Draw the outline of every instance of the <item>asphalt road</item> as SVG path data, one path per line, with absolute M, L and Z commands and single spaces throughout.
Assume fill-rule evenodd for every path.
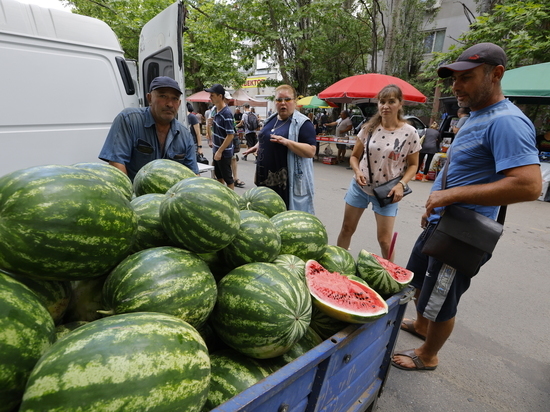
M 455 411 L 459 412 L 550 411 L 550 203 L 535 201 L 509 206 L 503 235 L 492 258 L 474 279 L 469 291 L 464 295 L 460 303 L 454 332 L 440 353 L 440 364 L 436 371 L 414 372 L 391 368 L 390 375 L 378 404 L 378 411 L 393 412 Z M 343 217 L 344 203 L 343 198 L 352 177 L 352 172 L 342 165 L 330 165 L 315 161 L 315 202 L 316 214 L 327 228 L 330 244 L 335 245 Z M 414 181 L 410 185 L 414 192 L 401 202 L 395 229 L 398 233 L 395 263 L 404 266 L 414 242 L 420 232 L 420 217 L 432 184 Z M 374 213 L 368 209 L 364 214 L 351 245 L 351 252 L 355 258 L 362 248 L 380 254 L 376 239 Z M 250 155 L 248 161 L 238 161 L 238 177 L 246 183 L 245 187 L 236 189 L 240 195 L 253 186 L 254 164 Z M 396 349 L 409 349 L 421 345 L 421 340 L 402 332 L 398 338 Z M 410 302 L 406 316 L 410 317 L 416 314 Z

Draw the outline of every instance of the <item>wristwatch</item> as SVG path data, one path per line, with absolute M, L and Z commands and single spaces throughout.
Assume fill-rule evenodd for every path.
M 401 180 L 397 183 L 400 183 L 403 187 L 404 191 L 408 190 L 408 185 L 404 182 Z
M 201 148 L 204 146 L 200 145 L 196 147 Z

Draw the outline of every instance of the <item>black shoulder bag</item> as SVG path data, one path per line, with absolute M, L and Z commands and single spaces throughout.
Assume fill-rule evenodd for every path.
M 388 197 L 389 192 L 399 183 L 402 177 L 397 177 L 386 182 L 376 187 L 373 187 L 373 192 L 379 203 L 382 208 L 393 202 L 393 197 L 395 196 Z M 366 150 L 366 155 L 369 172 L 369 179 L 372 186 L 373 184 L 373 175 L 370 162 L 369 149 L 369 143 L 372 136 L 372 132 L 370 132 L 367 139 Z M 408 185 L 407 185 L 406 189 L 404 188 L 403 196 L 410 194 L 412 191 Z
M 455 205 L 450 205 L 445 207 L 443 212 L 434 230 L 423 246 L 422 253 L 432 257 L 454 268 L 459 272 L 469 277 L 473 277 L 484 262 L 487 254 L 491 254 L 502 234 L 507 206 L 501 206 L 498 217 L 496 221 L 472 210 Z M 446 186 L 447 173 L 450 160 L 450 152 L 442 172 L 442 191 Z

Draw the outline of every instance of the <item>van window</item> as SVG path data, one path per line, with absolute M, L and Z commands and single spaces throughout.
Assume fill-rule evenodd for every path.
M 173 78 L 175 78 L 173 63 L 173 54 L 171 48 L 165 48 L 154 54 L 153 54 L 146 59 L 143 64 L 143 79 L 145 79 L 143 85 L 144 97 L 149 91 L 149 86 L 153 79 L 159 76 L 167 76 Z M 147 99 L 145 99 L 145 105 L 148 105 Z

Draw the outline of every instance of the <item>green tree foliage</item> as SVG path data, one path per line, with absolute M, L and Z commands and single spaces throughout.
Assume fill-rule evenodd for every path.
M 471 26 L 469 31 L 460 36 L 456 45 L 451 47 L 448 53 L 436 53 L 434 58 L 426 65 L 423 76 L 424 82 L 423 89 L 433 90 L 438 82 L 436 72 L 439 65 L 453 61 L 468 47 L 481 42 L 492 42 L 499 45 L 506 51 L 508 58 L 507 70 L 522 66 L 550 61 L 550 0 L 528 1 L 502 0 L 495 5 L 491 12 L 480 15 Z M 449 90 L 447 83 L 445 91 Z

